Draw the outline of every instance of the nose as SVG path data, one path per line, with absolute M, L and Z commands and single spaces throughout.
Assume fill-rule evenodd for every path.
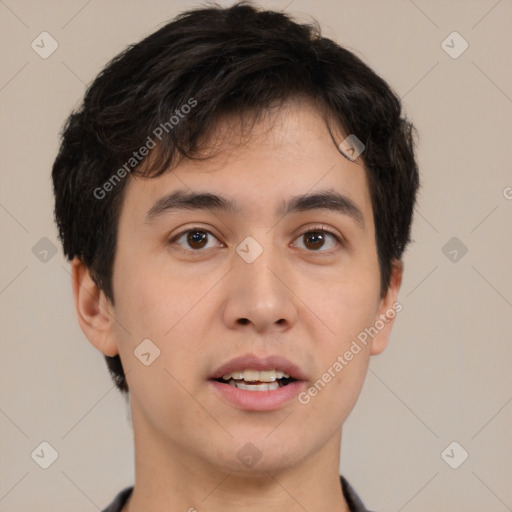
M 273 332 L 283 332 L 289 329 L 297 320 L 296 296 L 293 292 L 293 283 L 291 279 L 289 269 L 281 251 L 265 247 L 262 253 L 250 264 L 237 254 L 233 254 L 234 260 L 233 269 L 230 275 L 228 290 L 223 310 L 224 323 L 231 329 L 251 329 L 257 333 Z

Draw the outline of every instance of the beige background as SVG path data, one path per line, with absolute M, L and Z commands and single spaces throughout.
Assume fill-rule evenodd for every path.
M 266 0 L 261 5 L 285 9 L 303 20 L 313 14 L 324 27 L 324 33 L 353 50 L 386 79 L 403 99 L 406 111 L 420 132 L 419 158 L 423 184 L 413 230 L 414 241 L 405 257 L 406 272 L 400 299 L 404 307 L 397 320 L 390 345 L 385 353 L 372 360 L 364 391 L 345 428 L 341 470 L 362 496 L 368 507 L 380 512 L 428 512 L 435 511 L 502 512 L 512 509 L 512 371 L 512 269 L 512 168 L 510 157 L 512 123 L 512 1 L 346 0 L 342 1 Z M 36 243 L 45 236 L 58 247 L 53 219 L 50 169 L 58 147 L 58 134 L 65 118 L 79 102 L 86 86 L 110 58 L 195 2 L 97 0 L 63 1 L 0 0 L 1 67 L 0 74 L 2 187 L 0 197 L 2 240 L 0 282 L 1 326 L 1 356 L 0 441 L 1 445 L 0 512 L 53 511 L 93 512 L 102 509 L 123 486 L 133 483 L 132 436 L 125 402 L 110 381 L 102 356 L 85 340 L 74 317 L 68 264 L 59 252 L 45 261 Z M 59 453 L 56 462 L 45 470 L 36 465 L 30 454 L 45 440 Z M 458 469 L 450 468 L 440 454 L 454 440 L 470 454 Z M 44 60 L 30 46 L 42 31 L 48 31 L 60 47 Z M 440 43 L 455 30 L 470 44 L 456 60 L 447 54 Z M 454 263 L 441 250 L 454 235 L 469 249 Z M 461 447 L 448 454 L 453 462 L 459 460 Z M 457 52 L 461 42 L 446 40 Z

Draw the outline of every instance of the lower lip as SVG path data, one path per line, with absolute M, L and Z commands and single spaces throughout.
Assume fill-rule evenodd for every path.
M 239 389 L 231 385 L 218 382 L 214 380 L 208 381 L 218 393 L 229 402 L 239 408 L 244 410 L 259 411 L 270 411 L 279 409 L 288 402 L 295 398 L 301 391 L 305 389 L 305 381 L 294 381 L 275 390 L 263 391 L 250 391 Z

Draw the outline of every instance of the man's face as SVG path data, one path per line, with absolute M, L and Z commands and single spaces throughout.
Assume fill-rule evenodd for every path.
M 359 395 L 372 351 L 376 353 L 384 348 L 392 321 L 366 345 L 337 371 L 332 369 L 362 331 L 373 325 L 395 300 L 397 288 L 390 291 L 385 302 L 380 296 L 380 280 L 372 210 L 367 180 L 361 160 L 350 162 L 338 152 L 318 111 L 304 103 L 293 103 L 256 123 L 248 139 L 238 140 L 236 125 L 225 122 L 218 133 L 214 157 L 200 162 L 184 161 L 173 171 L 153 179 L 130 178 L 120 216 L 113 279 L 115 319 L 109 337 L 117 346 L 128 380 L 136 435 L 172 456 L 180 455 L 228 471 L 268 471 L 295 464 L 321 451 L 341 433 L 341 427 Z M 259 360 L 272 356 L 282 357 L 300 369 L 290 376 L 300 376 L 299 381 L 274 390 L 246 382 L 254 391 L 211 380 L 221 366 L 240 356 L 252 356 Z M 235 203 L 236 211 L 214 206 L 176 208 L 164 197 L 179 191 L 185 194 L 213 194 Z M 302 201 L 299 210 L 290 202 L 296 198 L 323 192 L 344 196 L 355 208 L 345 203 Z M 159 357 L 146 367 L 133 352 L 147 338 L 161 351 Z M 331 377 L 314 396 L 305 392 L 331 368 Z M 242 461 L 244 452 L 262 458 L 251 468 Z M 237 371 L 252 370 L 257 363 L 238 363 Z M 281 370 L 287 363 L 277 362 L 267 370 Z

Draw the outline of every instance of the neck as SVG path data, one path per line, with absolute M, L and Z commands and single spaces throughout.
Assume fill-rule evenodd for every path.
M 134 417 L 135 465 L 135 484 L 131 497 L 122 512 L 156 512 L 180 510 L 191 512 L 233 512 L 241 510 L 245 512 L 303 512 L 307 510 L 330 510 L 334 512 L 350 512 L 342 492 L 339 475 L 341 430 L 315 453 L 301 461 L 271 470 L 258 471 L 254 469 L 243 472 L 225 465 L 213 463 L 192 454 L 190 449 L 181 449 L 152 431 L 138 418 Z

